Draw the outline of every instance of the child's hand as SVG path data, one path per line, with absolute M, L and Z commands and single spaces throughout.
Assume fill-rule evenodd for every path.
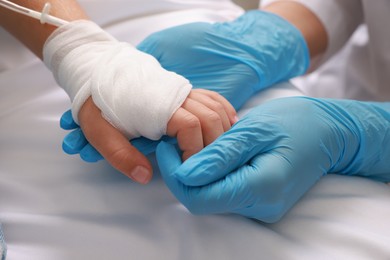
M 236 112 L 232 105 L 223 97 L 217 93 L 212 91 L 201 89 L 193 89 L 181 107 L 174 113 L 167 126 L 167 135 L 177 138 L 180 149 L 183 151 L 182 157 L 183 161 L 187 159 L 192 155 L 198 152 L 203 148 L 212 142 L 231 127 L 237 120 Z
M 206 90 L 198 89 L 192 91 L 182 106 L 174 114 L 168 124 L 167 129 L 167 134 L 177 138 L 179 145 L 183 152 L 183 160 L 188 158 L 216 139 L 221 134 L 229 129 L 236 120 L 236 112 L 227 100 L 217 93 Z M 80 126 L 88 141 L 113 167 L 135 181 L 144 184 L 150 181 L 152 177 L 152 167 L 146 157 L 135 148 L 128 140 L 128 139 L 102 117 L 101 112 L 93 102 L 90 97 L 81 108 L 79 115 Z
M 144 184 L 148 183 L 152 177 L 152 167 L 148 159 L 132 145 L 129 141 L 123 134 L 104 119 L 100 110 L 94 103 L 91 97 L 82 105 L 79 114 L 79 118 L 80 126 L 87 140 L 107 161 L 110 164 L 119 171 L 133 180 L 139 183 Z M 78 138 L 84 138 L 81 134 Z

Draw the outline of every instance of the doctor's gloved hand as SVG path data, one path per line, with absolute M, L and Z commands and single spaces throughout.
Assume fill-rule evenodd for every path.
M 152 34 L 137 46 L 138 49 L 155 57 L 165 69 L 176 72 L 189 80 L 194 88 L 201 88 L 215 91 L 224 96 L 237 110 L 256 92 L 277 83 L 305 73 L 309 65 L 309 52 L 302 34 L 290 23 L 276 15 L 258 10 L 248 12 L 233 21 L 213 24 L 201 22 L 197 23 L 191 23 L 174 27 Z
M 157 148 L 157 158 L 161 173 L 168 187 L 181 203 L 195 214 L 234 213 L 267 222 L 277 222 L 324 174 L 331 173 L 365 176 L 382 181 L 390 181 L 390 138 L 390 104 L 366 103 L 362 102 L 319 99 L 303 97 L 291 97 L 270 101 L 255 108 L 239 121 L 227 132 L 210 145 L 183 163 L 175 147 L 171 144 L 161 143 Z

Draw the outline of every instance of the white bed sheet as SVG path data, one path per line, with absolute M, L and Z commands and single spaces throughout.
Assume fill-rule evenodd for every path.
M 92 164 L 83 163 L 77 156 L 66 156 L 61 150 L 62 137 L 67 133 L 58 127 L 59 116 L 69 107 L 69 100 L 60 88 L 56 87 L 51 75 L 37 59 L 17 69 L 0 74 L 0 217 L 8 247 L 8 259 L 165 259 L 390 259 L 390 189 L 388 185 L 361 178 L 329 175 L 324 178 L 277 224 L 266 224 L 234 215 L 194 216 L 181 206 L 165 186 L 156 167 L 153 181 L 147 187 L 135 184 L 103 162 Z M 300 94 L 290 85 L 283 84 L 273 90 L 260 94 L 248 103 L 251 107 L 267 98 Z
M 76 156 L 65 155 L 61 149 L 62 138 L 67 133 L 59 128 L 59 117 L 70 105 L 67 96 L 54 82 L 51 75 L 38 60 L 34 59 L 27 51 L 20 51 L 18 43 L 1 41 L 8 46 L 10 60 L 3 67 L 12 67 L 19 63 L 24 65 L 19 68 L 0 73 L 0 218 L 8 246 L 8 259 L 60 260 L 65 259 L 256 259 L 390 259 L 390 189 L 388 185 L 356 177 L 329 175 L 324 178 L 277 224 L 266 224 L 234 215 L 192 216 L 171 194 L 164 184 L 156 166 L 153 181 L 147 187 L 135 184 L 103 162 L 88 165 Z M 180 23 L 202 20 L 219 20 L 213 15 L 201 16 L 190 11 L 184 11 L 173 14 L 162 14 L 145 19 L 141 17 L 130 22 L 113 23 L 109 30 L 115 37 L 135 44 L 154 31 Z M 260 94 L 248 102 L 247 109 L 269 98 L 301 94 L 287 83 Z M 0 63 L 7 60 L 3 54 Z M 91 9 L 97 5 L 91 3 Z

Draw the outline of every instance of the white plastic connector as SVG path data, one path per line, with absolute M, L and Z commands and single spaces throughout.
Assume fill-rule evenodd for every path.
M 50 3 L 45 3 L 45 4 L 41 13 L 40 21 L 42 25 L 43 24 L 47 23 L 49 14 L 50 13 L 51 5 Z

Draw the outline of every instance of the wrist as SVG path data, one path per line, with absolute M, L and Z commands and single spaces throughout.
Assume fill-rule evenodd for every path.
M 365 102 L 353 100 L 345 100 L 317 99 L 317 100 L 325 114 L 322 120 L 326 120 L 329 130 L 330 138 L 327 138 L 326 149 L 329 153 L 332 164 L 329 172 L 342 174 L 363 176 L 382 181 L 390 181 L 390 172 L 389 174 L 390 163 L 387 159 L 390 155 L 390 103 L 385 103 Z
M 116 40 L 93 22 L 86 20 L 78 20 L 69 23 L 58 28 L 49 36 L 43 47 L 43 60 L 46 66 L 51 70 L 56 81 L 65 91 L 69 96 L 72 103 L 72 114 L 76 123 L 78 123 L 78 114 L 81 107 L 91 95 L 91 90 L 89 82 L 94 68 L 98 62 L 99 57 L 105 52 L 108 46 L 116 43 Z
M 288 80 L 294 77 L 302 75 L 308 70 L 310 63 L 309 49 L 303 36 L 299 30 L 289 22 L 282 17 L 273 13 L 259 10 L 255 11 L 250 11 L 245 14 L 236 21 L 237 27 L 241 26 L 243 33 L 240 40 L 252 48 L 247 48 L 251 53 L 253 48 L 255 62 L 249 61 L 249 64 L 254 63 L 253 67 L 258 75 L 260 83 L 255 90 L 256 91 L 280 82 Z M 236 30 L 233 26 L 232 31 Z
M 347 160 L 348 164 L 342 169 L 341 173 L 351 175 L 356 175 L 363 176 L 382 181 L 390 182 L 390 163 L 388 159 L 390 155 L 390 103 L 353 101 L 341 101 L 344 105 L 344 111 L 353 122 L 355 135 L 359 135 L 359 141 L 355 153 Z
M 310 56 L 312 59 L 323 54 L 327 48 L 328 42 L 328 38 L 327 33 L 324 26 L 317 16 L 310 10 L 303 5 L 299 3 L 292 1 L 278 1 L 264 7 L 264 11 L 270 12 L 275 14 L 281 17 L 290 23 L 298 29 L 302 34 L 306 42 L 309 49 Z
M 7 9 L 0 6 L 0 25 L 32 51 L 37 56 L 42 59 L 42 49 L 45 42 L 50 35 L 56 30 L 55 26 L 47 24 L 42 24 L 37 20 L 30 17 Z M 14 3 L 32 10 L 41 12 L 46 2 L 51 4 L 50 15 L 60 18 L 67 21 L 70 21 L 82 19 L 87 19 L 87 16 L 75 0 L 60 1 L 52 0 L 13 0 Z

